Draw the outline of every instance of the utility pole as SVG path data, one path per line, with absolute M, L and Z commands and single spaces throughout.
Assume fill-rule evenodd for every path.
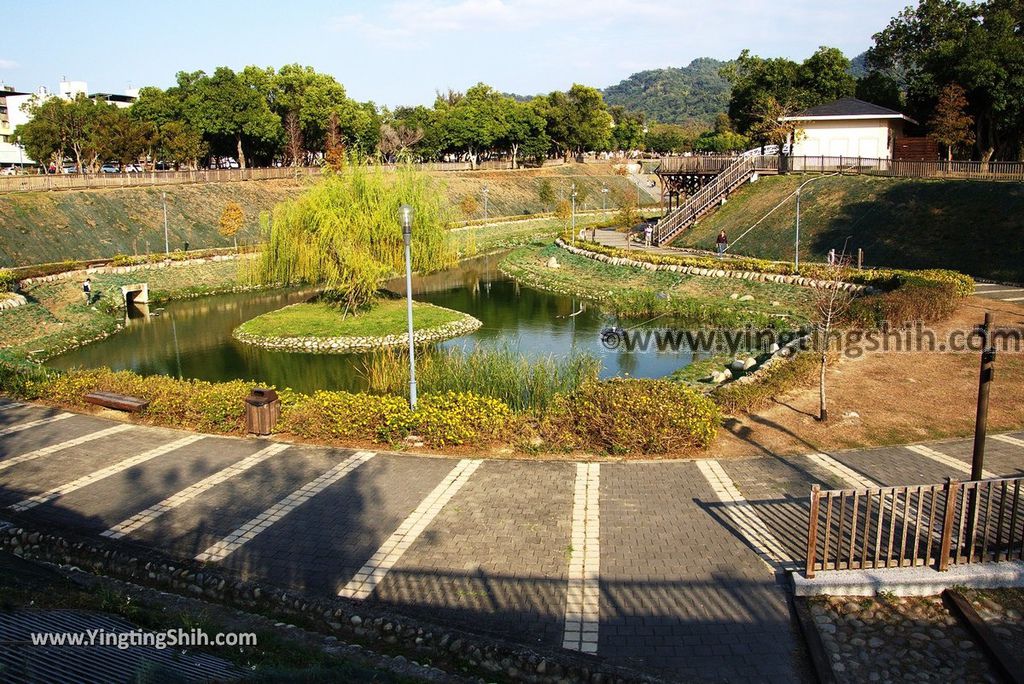
M 572 238 L 573 244 L 575 244 L 576 230 L 576 199 L 577 195 L 575 185 L 575 183 L 572 184 L 571 201 L 571 222 Z
M 484 207 L 484 220 L 486 221 L 488 217 L 488 200 L 489 190 L 487 185 L 484 185 L 482 189 Z
M 971 472 L 971 481 L 983 480 L 985 443 L 987 434 L 987 418 L 990 386 L 994 377 L 994 364 L 996 353 L 992 340 L 992 313 L 986 312 L 983 324 L 974 331 L 982 337 L 982 352 L 976 415 L 976 420 Z M 968 527 L 967 542 L 973 549 L 979 504 L 979 488 L 975 487 L 970 490 L 968 504 Z
M 994 365 L 996 350 L 992 342 L 992 313 L 986 312 L 983 324 L 976 329 L 982 340 L 982 352 L 977 406 L 971 477 L 973 481 L 982 479 L 986 435 L 990 385 L 994 377 Z
M 801 190 L 803 186 L 801 185 L 796 192 L 796 220 L 795 241 L 794 264 L 794 271 L 799 273 L 799 255 L 800 233 L 800 222 Z
M 167 213 L 166 200 L 166 193 L 162 191 L 163 213 L 164 224 L 165 242 L 165 255 L 169 255 L 169 248 L 168 225 Z

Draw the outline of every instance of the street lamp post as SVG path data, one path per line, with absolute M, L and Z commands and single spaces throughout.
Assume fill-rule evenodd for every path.
M 487 185 L 484 185 L 482 189 L 484 205 L 484 220 L 486 221 L 488 217 L 488 202 L 489 190 Z
M 603 187 L 601 193 L 602 191 L 602 212 L 606 214 L 607 208 L 607 194 L 609 191 L 607 187 Z
M 810 183 L 823 178 L 828 178 L 839 174 L 838 172 L 826 175 L 814 177 L 806 181 L 799 186 L 795 192 L 796 198 L 796 214 L 795 237 L 794 270 L 799 271 L 799 255 L 800 233 L 801 193 L 802 189 Z
M 400 208 L 400 216 L 404 240 L 405 254 L 407 302 L 408 337 L 410 374 L 410 408 L 415 411 L 417 403 L 417 389 L 415 372 L 414 332 L 413 321 L 411 274 L 411 230 L 413 215 L 413 209 L 410 205 L 404 204 Z
M 19 172 L 23 172 L 24 170 L 23 151 L 22 140 L 21 136 L 17 136 L 17 143 L 19 150 Z
M 164 222 L 165 244 L 165 256 L 169 254 L 169 245 L 168 224 L 166 202 L 166 193 L 162 191 L 163 215 Z
M 576 202 L 577 194 L 574 182 L 573 182 L 571 196 L 571 216 L 572 236 L 573 244 L 575 243 L 576 231 Z

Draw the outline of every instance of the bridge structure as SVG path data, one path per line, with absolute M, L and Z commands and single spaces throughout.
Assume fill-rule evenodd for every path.
M 653 242 L 659 246 L 665 246 L 698 220 L 712 211 L 726 199 L 730 193 L 759 175 L 777 175 L 780 170 L 779 155 L 748 154 L 734 157 L 716 156 L 664 157 L 654 171 L 662 182 L 662 198 L 665 214 L 654 226 Z

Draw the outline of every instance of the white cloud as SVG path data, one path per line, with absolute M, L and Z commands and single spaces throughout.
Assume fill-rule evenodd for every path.
M 11 69 L 15 69 L 19 67 L 19 65 L 16 61 L 5 59 L 0 58 L 0 69 L 10 70 Z

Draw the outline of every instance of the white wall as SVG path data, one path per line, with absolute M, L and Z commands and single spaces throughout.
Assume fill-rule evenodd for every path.
M 889 119 L 875 119 L 873 120 L 839 120 L 811 121 L 799 122 L 793 152 L 793 156 L 838 156 L 889 159 L 892 155 L 890 128 L 893 132 L 893 139 L 899 135 L 902 121 Z

